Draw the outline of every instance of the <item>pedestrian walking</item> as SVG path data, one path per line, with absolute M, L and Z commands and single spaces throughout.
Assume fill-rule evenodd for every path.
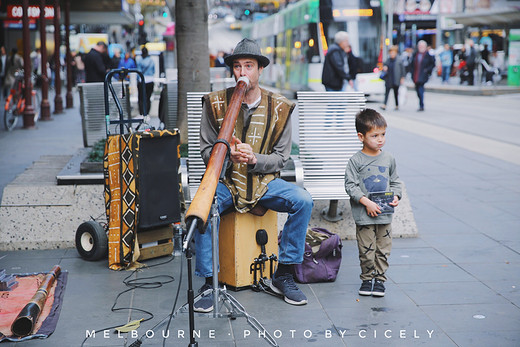
M 469 39 L 467 40 L 466 41 L 466 55 L 465 59 L 466 63 L 466 67 L 468 74 L 468 85 L 474 85 L 474 72 L 476 61 L 476 51 L 474 47 L 474 41 L 470 39 Z
M 349 196 L 353 216 L 356 226 L 356 236 L 358 247 L 361 270 L 360 279 L 363 281 L 358 293 L 367 296 L 371 295 L 380 297 L 385 295 L 385 288 L 384 283 L 387 279 L 385 274 L 389 266 L 388 260 L 392 245 L 391 227 L 393 208 L 398 206 L 402 192 L 402 184 L 397 173 L 395 160 L 391 154 L 382 150 L 385 143 L 385 135 L 387 124 L 383 116 L 373 109 L 365 109 L 357 114 L 355 123 L 359 139 L 363 143 L 363 148 L 352 156 L 348 162 L 345 174 L 345 189 Z M 390 197 L 388 204 L 391 208 L 385 208 L 384 203 L 377 204 L 371 193 L 383 194 Z M 385 212 L 391 210 L 390 214 Z
M 490 56 L 490 52 L 488 48 L 488 44 L 484 44 L 484 46 L 480 54 L 482 60 L 489 64 L 490 62 L 489 58 Z
M 217 55 L 214 60 L 214 67 L 226 67 L 227 69 L 227 65 L 225 64 L 224 57 L 224 51 L 220 50 L 221 51 L 218 51 Z
M 8 88 L 4 92 L 4 97 L 7 96 L 7 92 L 13 84 L 15 80 L 15 76 L 16 72 L 23 69 L 24 65 L 24 61 L 22 57 L 18 53 L 17 48 L 12 48 L 10 56 L 6 59 L 5 78 L 5 86 Z
M 41 49 L 36 47 L 35 51 L 31 52 L 30 56 L 31 60 L 32 68 L 32 72 L 38 76 L 42 75 L 41 64 Z
M 402 62 L 405 69 L 405 76 L 409 74 L 411 74 L 411 62 L 413 54 L 413 49 L 410 47 L 406 47 L 402 54 L 400 58 Z
M 100 41 L 84 56 L 84 60 L 86 79 L 86 83 L 95 82 L 104 82 L 105 76 L 107 71 L 107 67 L 106 63 L 108 55 L 107 54 L 107 46 L 105 42 Z
M 131 55 L 131 53 L 130 51 L 126 51 L 124 57 L 120 60 L 118 68 L 134 69 L 137 67 L 135 62 Z
M 76 52 L 73 59 L 76 69 L 76 84 L 81 83 L 85 83 L 86 78 L 85 69 L 85 65 L 83 59 L 84 55 L 80 52 Z
M 115 50 L 114 48 L 113 56 L 110 60 L 110 69 L 116 69 L 118 68 L 121 61 L 121 54 L 120 49 L 116 48 Z
M 397 58 L 398 52 L 398 46 L 394 45 L 389 50 L 389 57 L 386 61 L 383 67 L 383 70 L 385 74 L 385 92 L 384 103 L 381 109 L 386 110 L 387 103 L 390 91 L 393 90 L 394 94 L 395 102 L 395 110 L 398 110 L 399 104 L 399 87 L 404 83 L 405 73 L 405 69 L 403 65 L 401 60 Z
M 441 71 L 442 77 L 442 83 L 446 84 L 448 83 L 452 67 L 453 61 L 453 53 L 449 44 L 446 43 L 444 46 L 444 50 L 441 52 L 439 56 L 441 64 L 442 72 Z
M 326 91 L 342 91 L 345 79 L 351 87 L 354 88 L 354 83 L 350 72 L 351 68 L 348 63 L 347 53 L 350 46 L 348 32 L 340 31 L 334 35 L 334 43 L 330 45 L 324 61 L 322 73 L 322 83 L 325 87 Z M 356 68 L 352 66 L 353 70 L 354 72 Z
M 415 85 L 415 89 L 419 99 L 419 107 L 418 111 L 424 111 L 424 86 L 432 72 L 432 71 L 435 66 L 435 59 L 428 53 L 427 48 L 427 44 L 424 40 L 418 41 L 417 49 L 412 58 L 411 65 L 412 79 Z
M 4 46 L 1 46 L 0 49 L 0 89 L 1 94 L 4 98 L 6 97 L 8 88 L 6 87 L 5 82 L 6 70 L 7 56 L 6 51 Z
M 144 46 L 142 49 L 141 59 L 138 60 L 137 65 L 137 69 L 141 71 L 144 76 L 145 80 L 145 90 L 143 93 L 142 88 L 139 89 L 138 98 L 139 108 L 141 116 L 144 114 L 143 101 L 146 96 L 146 114 L 150 114 L 149 113 L 151 106 L 151 97 L 153 92 L 154 86 L 155 63 L 149 55 L 148 49 Z

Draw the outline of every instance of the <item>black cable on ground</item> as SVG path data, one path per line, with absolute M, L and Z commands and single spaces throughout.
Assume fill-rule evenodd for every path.
M 134 310 L 148 315 L 150 316 L 142 320 L 143 323 L 154 318 L 154 314 L 141 308 L 124 307 L 116 308 L 117 302 L 120 296 L 130 291 L 137 289 L 154 289 L 162 287 L 165 284 L 173 282 L 175 280 L 173 276 L 167 275 L 159 275 L 130 280 L 128 279 L 141 269 L 134 269 L 123 281 L 123 283 L 130 288 L 123 291 L 118 294 L 111 308 L 112 312 L 123 310 Z M 176 256 L 171 256 L 169 260 L 160 263 L 147 266 L 147 268 L 150 268 L 166 264 L 174 260 Z M 114 329 L 121 326 L 121 323 L 119 325 L 108 327 L 94 331 L 92 335 L 104 331 Z M 83 341 L 81 345 L 83 347 L 89 336 L 87 336 Z M 148 281 L 163 277 L 165 280 Z M 134 346 L 139 346 L 141 343 Z M 182 257 L 181 262 L 182 264 Z
M 183 257 L 181 257 L 180 266 L 180 272 L 177 291 L 172 309 L 170 313 L 167 317 L 168 317 L 168 321 L 166 329 L 166 331 L 168 331 L 174 314 L 179 295 L 182 282 L 183 270 L 183 260 L 182 262 Z M 131 344 L 129 347 L 137 347 L 141 346 L 143 342 L 143 338 L 147 336 L 144 334 Z M 154 331 L 159 325 L 163 323 L 166 318 L 162 320 L 150 329 L 148 330 Z M 163 334 L 163 347 L 165 346 L 166 340 L 166 336 L 165 338 Z

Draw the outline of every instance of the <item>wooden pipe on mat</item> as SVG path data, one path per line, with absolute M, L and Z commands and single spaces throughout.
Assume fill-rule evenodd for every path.
M 48 294 L 51 289 L 54 282 L 61 272 L 60 266 L 56 265 L 44 278 L 38 289 L 28 304 L 26 304 L 12 324 L 11 330 L 14 335 L 21 337 L 31 334 L 35 324 L 45 304 Z
M 197 218 L 203 222 L 199 225 L 199 229 L 205 224 L 209 214 L 221 172 L 227 153 L 228 149 L 225 143 L 220 142 L 216 142 L 213 147 L 204 176 L 186 214 L 186 220 Z M 247 77 L 241 77 L 238 80 L 227 109 L 225 115 L 217 140 L 225 140 L 228 144 L 231 140 L 236 121 L 247 89 L 249 86 L 249 81 Z

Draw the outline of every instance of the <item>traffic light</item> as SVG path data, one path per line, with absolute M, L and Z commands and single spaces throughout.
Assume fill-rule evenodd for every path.
M 147 35 L 145 31 L 144 30 L 144 24 L 145 24 L 143 19 L 140 19 L 138 23 L 138 44 L 141 45 L 145 44 L 147 41 Z
M 250 9 L 244 9 L 242 19 L 245 20 L 249 20 L 251 18 L 252 12 Z

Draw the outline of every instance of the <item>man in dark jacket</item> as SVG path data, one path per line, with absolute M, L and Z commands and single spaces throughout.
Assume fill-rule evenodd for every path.
M 342 91 L 344 82 L 346 79 L 353 88 L 354 84 L 352 74 L 356 74 L 354 66 L 351 73 L 348 61 L 347 60 L 347 53 L 350 49 L 348 33 L 340 31 L 335 34 L 334 43 L 330 45 L 324 62 L 322 74 L 322 83 L 327 91 Z
M 474 41 L 471 39 L 467 39 L 466 42 L 467 47 L 466 52 L 466 56 L 465 58 L 467 66 L 468 74 L 468 85 L 474 85 L 474 71 L 476 64 L 476 51 L 474 47 Z
M 435 66 L 435 59 L 428 53 L 427 48 L 427 43 L 422 40 L 418 42 L 417 49 L 412 58 L 411 65 L 411 69 L 412 77 L 419 100 L 419 107 L 418 111 L 424 111 L 424 86 L 432 72 L 432 71 Z
M 107 69 L 105 63 L 105 59 L 104 57 L 107 53 L 107 46 L 105 42 L 100 41 L 91 49 L 89 53 L 84 56 L 84 60 L 86 77 L 86 82 L 104 82 L 105 77 Z

